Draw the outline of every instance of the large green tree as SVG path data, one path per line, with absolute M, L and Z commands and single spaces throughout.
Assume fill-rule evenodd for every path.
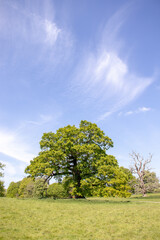
M 42 139 L 40 142 L 40 146 L 41 150 L 38 156 L 32 160 L 31 159 L 30 165 L 26 168 L 25 172 L 34 178 L 39 177 L 45 177 L 46 181 L 51 179 L 53 177 L 69 177 L 72 181 L 72 194 L 76 197 L 84 197 L 86 190 L 86 185 L 90 184 L 90 188 L 97 187 L 96 178 L 99 184 L 104 185 L 101 187 L 107 189 L 112 186 L 113 190 L 119 187 L 123 191 L 122 182 L 121 185 L 117 179 L 121 179 L 121 172 L 118 166 L 117 160 L 112 156 L 107 155 L 106 151 L 111 147 L 113 147 L 113 143 L 111 139 L 107 136 L 105 136 L 104 132 L 95 124 L 91 123 L 87 121 L 81 121 L 79 127 L 69 125 L 63 128 L 58 129 L 55 133 L 51 132 L 43 134 Z M 107 181 L 111 183 L 107 185 Z M 124 179 L 126 174 L 123 174 Z

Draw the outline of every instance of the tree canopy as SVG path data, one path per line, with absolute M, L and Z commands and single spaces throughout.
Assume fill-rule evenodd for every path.
M 125 195 L 127 192 L 127 179 L 126 175 L 119 167 L 117 161 L 113 156 L 107 155 L 106 151 L 111 147 L 113 147 L 113 141 L 107 136 L 104 133 L 96 124 L 86 121 L 81 121 L 79 127 L 69 125 L 58 129 L 55 134 L 54 132 L 44 133 L 40 142 L 40 146 L 41 150 L 38 156 L 31 160 L 30 165 L 26 168 L 25 172 L 29 174 L 32 178 L 43 177 L 49 181 L 53 177 L 58 178 L 68 177 L 72 182 L 72 194 L 76 197 L 83 197 L 87 187 L 91 192 L 95 191 L 98 195 L 104 195 L 108 192 L 112 192 L 116 195 L 121 192 Z

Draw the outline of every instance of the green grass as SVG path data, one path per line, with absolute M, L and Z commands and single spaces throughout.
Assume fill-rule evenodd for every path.
M 152 194 L 145 198 L 141 198 L 140 196 L 134 196 L 128 199 L 116 198 L 90 198 L 86 200 L 76 200 L 72 199 L 68 200 L 57 200 L 45 199 L 41 200 L 31 199 L 18 199 L 0 198 L 0 240 L 22 240 L 26 239 L 49 240 L 51 239 L 56 240 L 73 240 L 131 240 L 137 240 L 141 239 L 146 240 L 160 240 L 160 194 Z

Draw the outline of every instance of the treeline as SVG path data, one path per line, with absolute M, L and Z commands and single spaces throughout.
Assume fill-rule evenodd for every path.
M 31 177 L 27 177 L 17 182 L 11 182 L 7 190 L 4 189 L 4 182 L 0 180 L 0 197 L 21 198 L 50 198 L 57 199 L 70 198 L 74 197 L 73 193 L 74 185 L 71 177 L 64 177 L 63 180 L 58 183 L 54 183 L 50 184 L 47 183 L 44 178 L 38 178 L 34 181 Z M 134 176 L 128 168 L 120 167 L 123 172 L 125 173 L 127 181 L 128 191 L 126 195 L 122 195 L 122 191 L 117 191 L 113 191 L 113 187 L 109 189 L 111 189 L 110 193 L 103 195 L 103 192 L 97 191 L 97 188 L 91 190 L 93 191 L 88 191 L 88 189 L 85 189 L 85 184 L 84 187 L 85 197 L 95 196 L 99 197 L 116 196 L 124 197 L 128 197 L 132 194 L 138 194 L 142 193 L 140 179 Z M 145 188 L 147 193 L 151 193 L 160 192 L 160 185 L 159 180 L 155 172 L 145 171 L 144 180 Z M 2 177 L 2 172 L 1 175 Z
M 74 196 L 72 195 L 73 185 L 71 179 L 67 178 L 64 178 L 62 182 L 49 184 L 42 178 L 38 178 L 34 181 L 33 182 L 32 178 L 28 177 L 29 178 L 25 178 L 21 181 L 17 182 L 11 182 L 8 188 L 6 193 L 6 197 L 15 198 L 49 198 L 58 199 L 71 198 Z M 151 193 L 160 192 L 160 184 L 155 172 L 146 171 L 145 174 L 144 180 L 146 191 L 147 193 Z M 141 192 L 140 182 L 138 178 L 135 178 L 132 174 L 129 169 L 121 167 L 126 173 L 128 176 L 128 195 L 124 197 L 128 197 L 132 194 L 140 194 Z M 93 196 L 90 192 L 86 192 L 86 197 L 88 197 Z M 95 190 L 94 195 L 95 196 L 101 197 L 100 196 Z M 113 197 L 115 195 L 113 194 L 112 194 Z
M 60 198 L 68 198 L 71 196 L 67 192 L 62 183 L 59 183 L 47 184 L 43 178 L 39 178 L 34 181 L 29 177 L 28 178 L 24 178 L 22 181 L 16 182 L 11 182 L 8 188 L 6 193 L 6 197 L 15 198 L 48 198 L 55 198 L 53 199 Z

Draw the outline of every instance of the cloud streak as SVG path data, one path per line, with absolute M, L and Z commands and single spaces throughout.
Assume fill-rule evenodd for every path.
M 46 34 L 46 42 L 47 42 L 51 45 L 53 45 L 56 41 L 58 37 L 58 35 L 59 35 L 61 31 L 56 25 L 56 24 L 51 22 L 47 20 L 46 19 L 44 23 Z
M 54 18 L 54 10 L 52 1 L 47 1 L 43 2 L 41 6 L 36 7 L 36 1 L 30 1 L 26 8 L 19 2 L 12 3 L 11 1 L 6 2 L 2 1 L 0 12 L 0 40 L 5 40 L 10 48 L 11 54 L 12 57 L 8 56 L 9 60 L 8 63 L 12 62 L 12 65 L 20 65 L 24 62 L 30 65 L 32 62 L 32 68 L 42 64 L 41 72 L 47 73 L 55 71 L 55 67 L 59 64 L 64 63 L 72 51 L 72 37 L 69 31 L 58 25 Z M 6 55 L 5 60 L 6 62 Z
M 127 116 L 135 114 L 148 112 L 152 110 L 151 108 L 145 107 L 141 107 L 136 110 L 132 111 L 130 111 L 126 112 L 125 115 Z
M 41 120 L 37 121 L 35 121 L 29 120 L 31 121 L 26 121 L 26 124 L 31 124 L 39 126 L 41 126 L 52 121 L 53 119 L 54 118 L 50 115 L 45 115 L 41 114 L 39 118 Z M 54 121 L 56 121 L 55 118 Z
M 97 118 L 97 122 L 104 120 L 109 116 L 115 112 L 120 110 L 138 97 L 152 84 L 154 80 L 154 76 L 148 77 L 141 77 L 137 74 L 131 71 L 130 70 L 129 62 L 124 59 L 119 52 L 120 44 L 121 40 L 118 35 L 119 32 L 122 26 L 125 22 L 126 17 L 128 13 L 128 7 L 125 6 L 110 18 L 106 26 L 102 35 L 102 39 L 95 49 L 95 50 L 86 54 L 79 67 L 75 75 L 75 80 L 73 84 L 75 89 L 76 95 L 80 98 L 85 100 L 81 102 L 88 106 L 92 104 L 97 108 L 101 109 L 101 114 Z
M 30 4 L 30 9 L 25 8 L 25 9 L 19 4 L 17 3 L 13 4 L 12 2 L 8 2 L 2 1 L 0 16 L 1 23 L 0 24 L 0 30 L 6 37 L 8 34 L 13 38 L 18 37 L 20 42 L 21 39 L 34 43 L 43 43 L 47 45 L 49 46 L 47 47 L 53 47 L 62 31 L 57 25 L 52 16 L 52 19 L 49 19 L 47 15 L 43 16 L 44 14 L 41 15 L 31 10 L 34 6 L 34 4 Z

